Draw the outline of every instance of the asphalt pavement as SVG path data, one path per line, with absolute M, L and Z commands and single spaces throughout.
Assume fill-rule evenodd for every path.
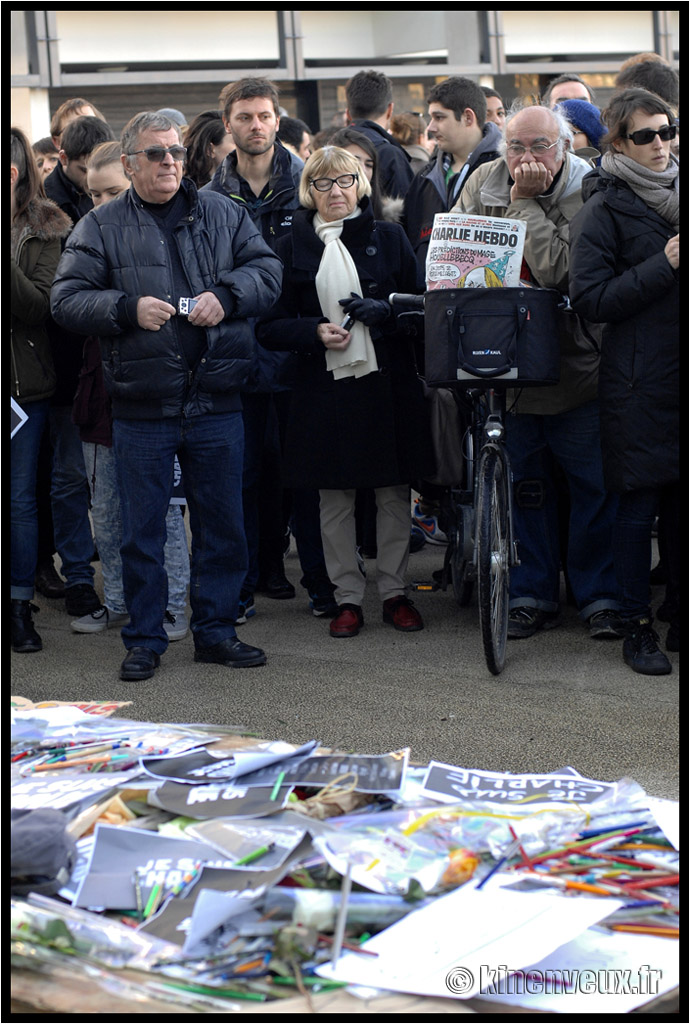
M 35 622 L 45 648 L 38 654 L 12 654 L 11 693 L 32 700 L 111 700 L 132 702 L 118 713 L 121 717 L 160 722 L 201 722 L 239 726 L 262 737 L 298 743 L 314 739 L 326 746 L 369 755 L 409 747 L 414 762 L 436 760 L 453 765 L 505 772 L 547 772 L 569 765 L 588 777 L 608 781 L 630 776 L 654 796 L 678 799 L 678 705 L 679 655 L 669 654 L 674 673 L 657 678 L 633 673 L 622 660 L 622 640 L 592 640 L 572 607 L 564 603 L 561 626 L 526 639 L 508 642 L 507 664 L 500 676 L 490 675 L 483 658 L 476 601 L 460 609 L 450 590 L 411 594 L 426 623 L 423 631 L 405 634 L 382 622 L 373 562 L 367 561 L 367 591 L 363 609 L 366 624 L 357 638 L 331 639 L 327 620 L 313 617 L 306 592 L 299 586 L 300 569 L 294 546 L 285 560 L 286 574 L 298 590 L 295 599 L 277 601 L 256 595 L 257 614 L 237 630 L 240 638 L 267 651 L 267 665 L 243 670 L 194 663 L 192 635 L 171 644 L 152 680 L 123 683 L 118 670 L 125 653 L 118 629 L 91 635 L 74 634 L 63 600 L 49 600 L 37 594 Z M 410 557 L 409 580 L 427 582 L 442 563 L 443 547 L 428 545 Z M 97 591 L 103 594 L 99 563 L 95 563 Z M 655 589 L 655 606 L 663 600 L 663 588 Z M 658 623 L 663 641 L 668 627 Z

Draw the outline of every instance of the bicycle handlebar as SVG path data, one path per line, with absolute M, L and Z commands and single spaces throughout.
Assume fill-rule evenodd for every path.
M 408 314 L 424 314 L 425 294 L 401 293 L 394 293 L 389 294 L 388 301 L 392 308 L 394 314 L 397 316 Z

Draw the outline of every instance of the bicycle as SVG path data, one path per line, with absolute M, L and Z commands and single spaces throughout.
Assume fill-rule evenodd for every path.
M 513 527 L 513 493 L 510 460 L 505 444 L 506 388 L 523 386 L 517 371 L 508 364 L 518 360 L 514 350 L 506 363 L 491 367 L 470 366 L 461 356 L 458 345 L 456 377 L 443 382 L 442 386 L 450 387 L 465 414 L 461 437 L 464 478 L 447 488 L 439 516 L 439 524 L 449 538 L 443 567 L 437 586 L 445 590 L 450 579 L 456 600 L 460 606 L 468 606 L 477 583 L 480 629 L 487 668 L 497 676 L 505 667 L 508 626 L 511 567 L 519 565 L 518 544 Z M 446 302 L 448 318 L 457 304 L 476 300 L 457 297 L 465 288 L 415 295 L 393 294 L 388 298 L 397 317 L 425 314 L 428 295 L 443 296 L 433 302 Z M 518 294 L 527 305 L 517 307 L 517 317 L 523 324 L 530 319 L 529 301 L 523 289 L 505 289 Z M 530 380 L 529 384 L 552 383 L 558 379 L 556 343 L 556 368 L 554 372 L 552 350 L 550 367 L 542 372 L 545 380 Z M 496 362 L 498 351 L 510 349 L 499 340 L 494 343 L 489 356 Z M 497 318 L 505 314 L 489 312 L 480 315 Z M 474 297 L 487 288 L 471 291 Z

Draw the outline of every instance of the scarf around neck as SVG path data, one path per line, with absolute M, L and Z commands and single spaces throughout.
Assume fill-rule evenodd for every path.
M 352 291 L 361 296 L 361 286 L 356 267 L 349 252 L 340 239 L 345 220 L 353 219 L 361 214 L 361 209 L 357 207 L 348 217 L 337 221 L 325 222 L 318 213 L 314 217 L 313 224 L 315 232 L 325 246 L 315 280 L 316 289 L 323 315 L 332 323 L 340 324 L 344 317 L 344 310 L 339 304 L 340 299 L 349 298 Z M 359 377 L 378 370 L 376 356 L 369 329 L 357 320 L 350 330 L 351 342 L 345 350 L 326 350 L 326 368 L 333 373 L 335 379 L 352 376 Z
M 664 171 L 655 171 L 647 168 L 623 154 L 607 151 L 602 158 L 601 165 L 604 170 L 621 179 L 653 210 L 677 230 L 679 226 L 679 161 L 671 153 L 669 163 Z

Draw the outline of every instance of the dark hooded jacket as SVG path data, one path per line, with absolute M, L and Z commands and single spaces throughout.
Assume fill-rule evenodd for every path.
M 414 250 L 421 268 L 425 269 L 427 252 L 435 214 L 448 212 L 457 201 L 462 189 L 474 171 L 480 166 L 497 158 L 501 132 L 493 122 L 485 122 L 482 140 L 471 153 L 468 162 L 469 166 L 461 187 L 449 196 L 443 165 L 444 152 L 440 151 L 415 177 L 407 192 L 405 199 L 402 224 Z
M 60 406 L 71 406 L 74 397 L 81 368 L 83 339 L 73 332 L 63 330 L 50 316 L 46 326 L 50 340 L 57 381 L 52 404 Z M 60 162 L 46 178 L 44 185 L 48 198 L 52 199 L 70 219 L 73 225 L 77 224 L 81 218 L 93 209 L 93 202 L 90 196 L 80 189 L 67 177 Z
M 192 296 L 218 285 L 229 292 L 231 308 L 219 325 L 205 329 L 207 346 L 193 370 L 187 366 L 175 315 L 157 331 L 145 330 L 133 322 L 128 310 L 137 297 L 152 295 L 171 303 L 175 301 L 172 264 L 160 224 L 147 210 L 133 188 L 119 198 L 90 212 L 74 228 L 61 258 L 51 297 L 52 314 L 58 323 L 71 330 L 100 337 L 104 375 L 115 418 L 155 419 L 183 415 L 187 417 L 239 409 L 238 392 L 247 377 L 254 343 L 253 333 L 247 319 L 268 310 L 280 293 L 282 270 L 280 262 L 263 240 L 246 212 L 212 192 L 198 193 L 190 179 L 181 180 L 190 206 L 173 233 Z
M 376 148 L 378 162 L 381 191 L 384 195 L 394 198 L 405 196 L 412 182 L 414 175 L 409 155 L 398 141 L 388 132 L 376 122 L 371 120 L 360 120 L 352 123 L 352 127 L 366 136 Z
M 570 297 L 573 308 L 588 320 L 604 324 L 599 379 L 602 448 L 606 486 L 618 493 L 663 485 L 679 480 L 679 275 L 666 258 L 663 248 L 678 230 L 653 210 L 622 181 L 599 168 L 586 176 L 583 183 L 584 205 L 570 223 Z
M 69 234 L 72 226 L 70 219 L 50 200 L 36 198 L 29 204 L 25 213 L 12 224 L 11 243 L 11 338 L 12 394 L 20 404 L 50 397 L 55 392 L 56 378 L 51 349 L 46 329 L 50 306 L 50 291 L 61 253 L 61 240 Z
M 53 200 L 70 218 L 74 225 L 93 208 L 93 201 L 87 193 L 81 190 L 68 178 L 59 162 L 45 180 L 44 185 L 47 197 Z
M 212 179 L 202 190 L 219 192 L 247 211 L 261 233 L 266 243 L 274 250 L 278 239 L 290 230 L 294 211 L 299 208 L 299 186 L 304 163 L 276 140 L 274 146 L 274 154 L 269 184 L 260 197 L 256 197 L 237 171 L 237 152 L 230 153 L 218 168 Z M 287 358 L 283 353 L 269 352 L 259 346 L 255 346 L 250 371 L 243 390 L 250 392 L 267 392 L 284 389 L 288 385 Z

